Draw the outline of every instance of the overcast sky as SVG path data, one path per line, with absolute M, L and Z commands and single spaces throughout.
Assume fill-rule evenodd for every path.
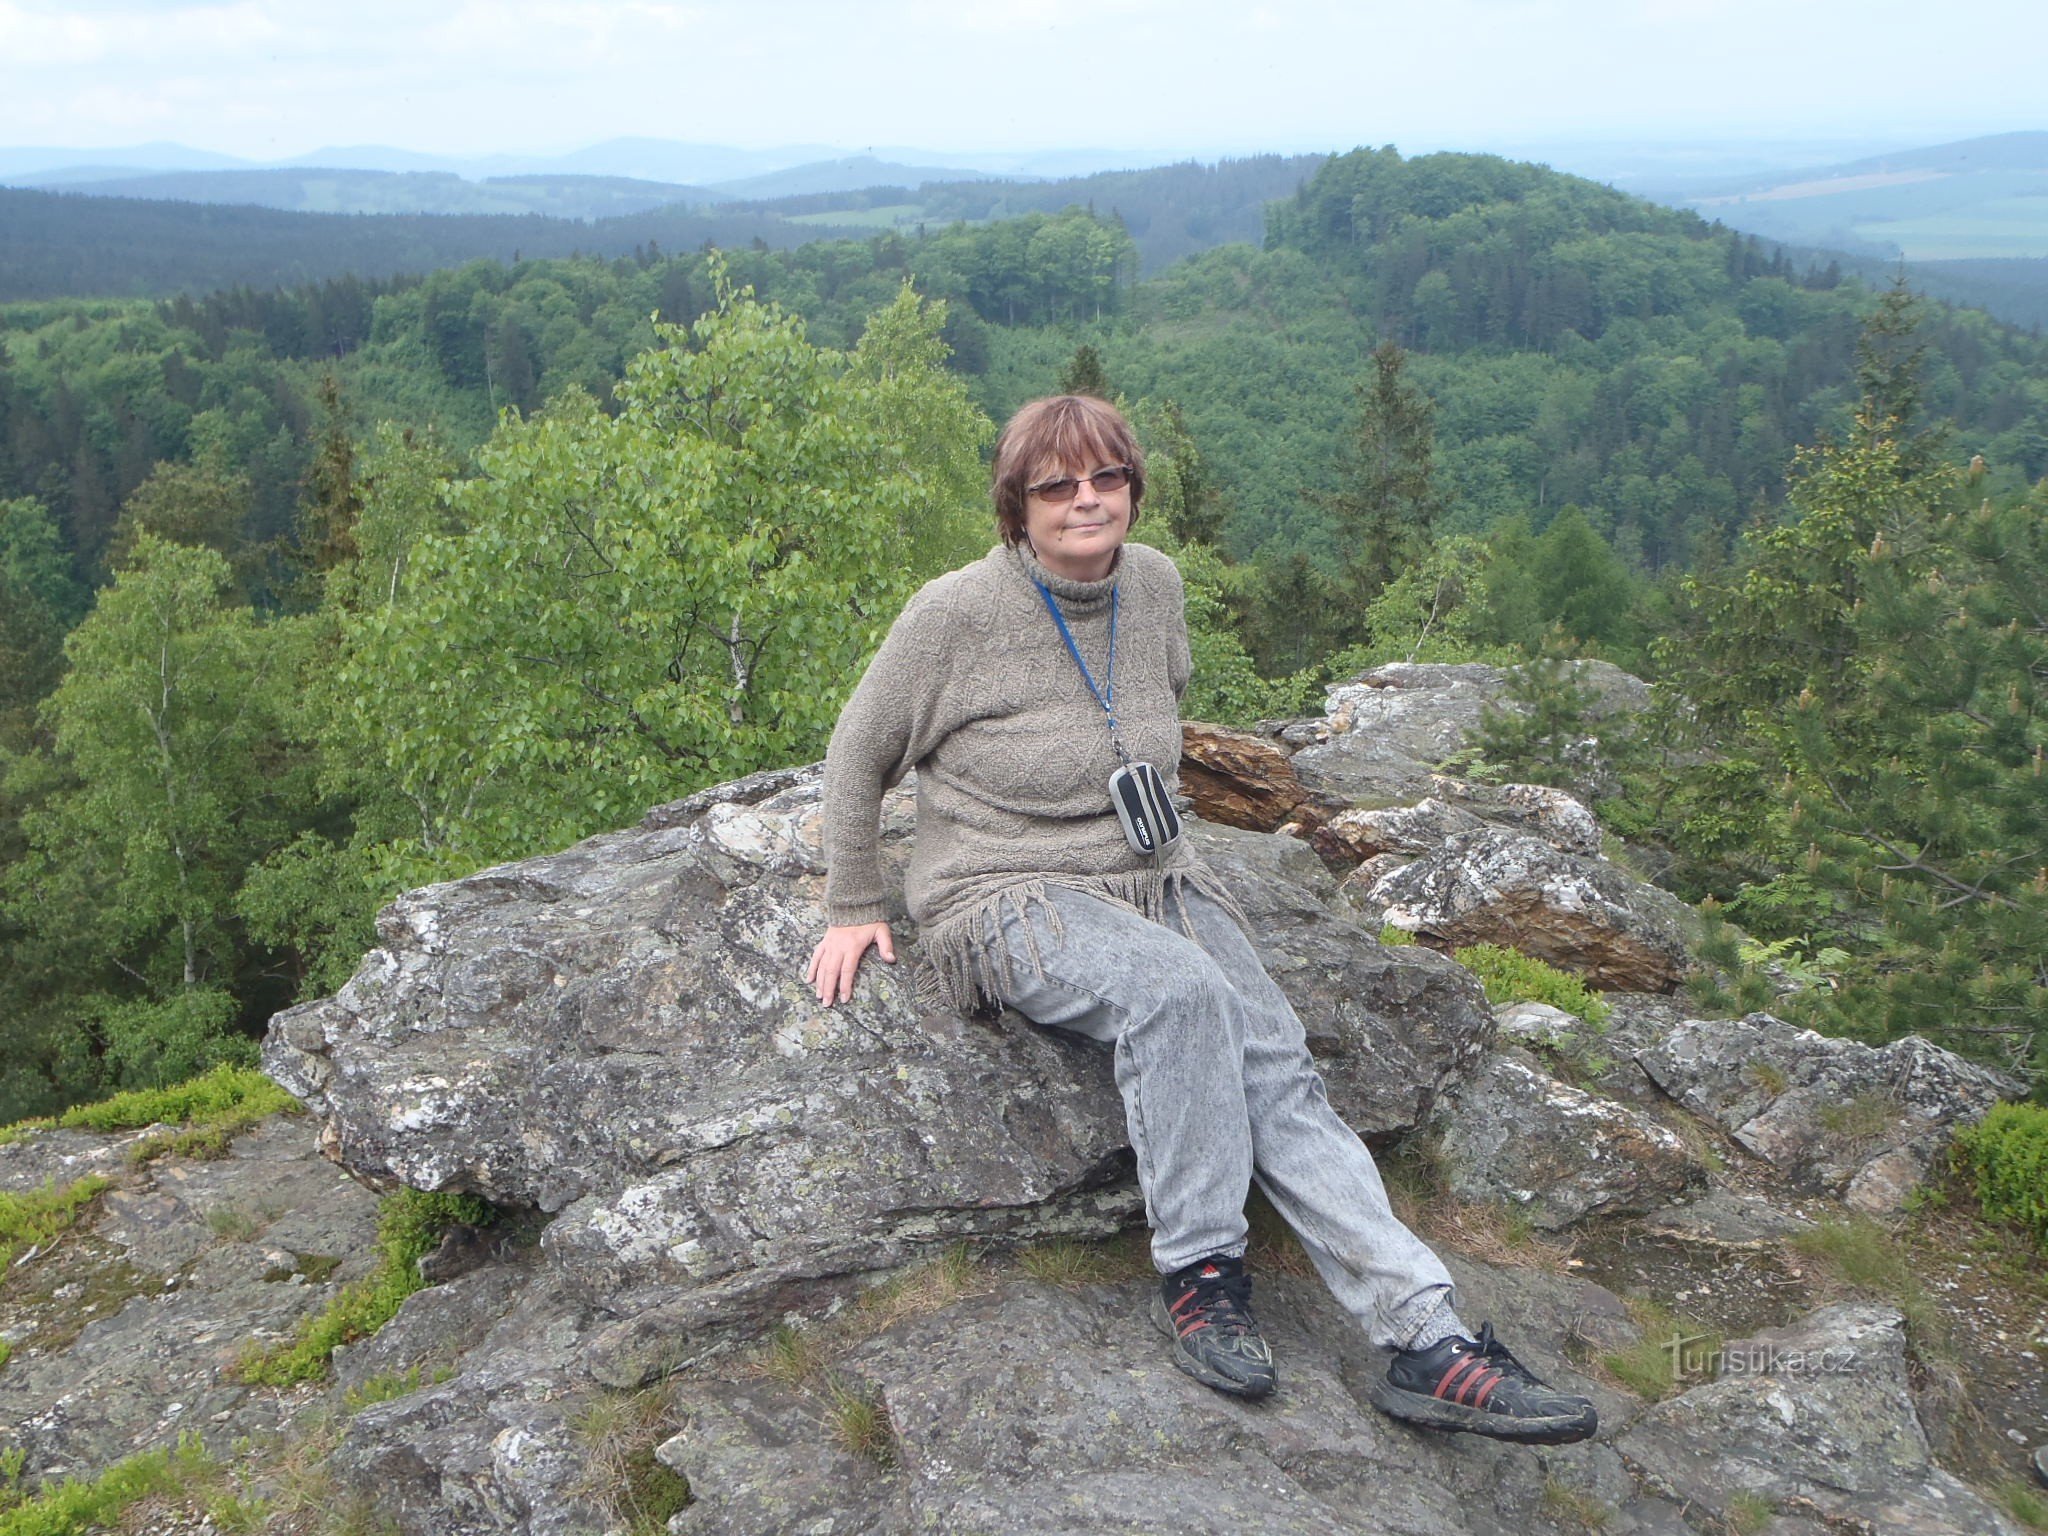
M 991 151 L 1092 147 L 1202 154 L 1396 143 L 1408 149 L 1590 139 L 1862 138 L 1910 143 L 2048 125 L 2048 5 L 2036 0 L 1695 0 L 1156 0 L 628 0 L 216 0 L 0 0 L 0 144 L 102 147 L 161 139 L 262 160 L 370 142 L 447 154 L 566 150 L 624 134 L 759 147 L 801 142 Z

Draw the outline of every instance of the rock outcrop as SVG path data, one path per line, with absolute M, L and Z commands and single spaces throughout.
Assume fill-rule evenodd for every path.
M 1275 831 L 1300 813 L 1310 794 L 1295 773 L 1289 753 L 1271 740 L 1251 733 L 1190 721 L 1183 726 L 1183 753 L 1180 768 L 1181 783 L 1198 816 L 1211 823 L 1262 832 Z
M 2004 1514 L 1934 1463 L 1910 1387 L 1903 1319 L 1894 1309 L 1856 1304 L 1823 1309 L 1795 1325 L 1724 1345 L 1717 1363 L 1722 1376 L 1652 1408 L 1614 1442 L 1624 1458 L 1658 1493 L 1739 1529 L 1760 1514 L 1773 1520 L 1770 1529 L 1805 1532 L 1868 1531 L 1886 1536 L 1929 1536 L 1936 1532 L 2003 1536 L 2018 1529 Z
M 1326 713 L 1321 719 L 1295 722 L 1283 729 L 1280 739 L 1295 748 L 1294 769 L 1310 792 L 1369 807 L 1412 802 L 1429 793 L 1436 768 L 1461 751 L 1480 726 L 1487 707 L 1513 709 L 1506 671 L 1484 664 L 1391 663 L 1329 689 Z M 1647 707 L 1650 687 L 1607 662 L 1574 662 L 1575 679 L 1594 696 L 1588 718 L 1598 720 Z M 1599 778 L 1597 742 L 1589 740 L 1585 754 L 1587 779 Z
M 2005 1533 L 2011 1524 L 1944 1466 L 1920 1417 L 1898 1315 L 1866 1303 L 1800 1314 L 1772 1294 L 1769 1332 L 1744 1323 L 1761 1364 L 1648 1406 L 1606 1373 L 1611 1352 L 1660 1347 L 1620 1295 L 1644 1246 L 1722 1287 L 1733 1257 L 1783 1279 L 1782 1245 L 1807 1222 L 1737 1187 L 1696 1152 L 1713 1136 L 1865 1208 L 1932 1157 L 1954 1122 L 2012 1086 L 1916 1041 L 1875 1052 L 1757 1018 L 1709 1026 L 1660 993 L 1686 965 L 1684 916 L 1599 855 L 1598 825 L 1561 791 L 1457 785 L 1423 766 L 1441 735 L 1403 695 L 1499 689 L 1491 668 L 1384 668 L 1345 694 L 1295 792 L 1264 750 L 1225 741 L 1213 761 L 1259 764 L 1237 804 L 1254 827 L 1281 815 L 1307 834 L 1347 774 L 1387 798 L 1336 817 L 1383 868 L 1341 882 L 1305 838 L 1195 822 L 1190 833 L 1245 907 L 1260 954 L 1301 1013 L 1335 1106 L 1376 1145 L 1430 1127 L 1457 1196 L 1517 1206 L 1536 1227 L 1594 1235 L 1588 1259 L 1446 1252 L 1468 1320 L 1492 1319 L 1532 1368 L 1597 1400 L 1601 1438 L 1544 1452 L 1413 1431 L 1366 1406 L 1382 1358 L 1286 1241 L 1260 1236 L 1258 1309 L 1280 1357 L 1282 1391 L 1262 1406 L 1222 1399 L 1178 1374 L 1143 1318 L 1155 1282 L 1144 1262 L 1058 1284 L 1060 1243 L 1126 1232 L 1140 1215 L 1107 1055 L 1007 1017 L 963 1018 L 920 1007 L 909 941 L 839 1009 L 822 1010 L 801 982 L 822 883 L 816 770 L 765 773 L 654 811 L 638 827 L 404 896 L 381 916 L 378 946 L 340 994 L 274 1020 L 264 1064 L 313 1110 L 243 1135 L 229 1160 L 129 1173 L 74 1245 L 110 1276 L 107 1302 L 75 1328 L 61 1296 L 23 1291 L 42 1254 L 0 1284 L 0 1423 L 31 1478 L 91 1468 L 192 1425 L 218 1449 L 316 1410 L 319 1396 L 255 1393 L 221 1376 L 248 1331 L 276 1337 L 367 1267 L 373 1186 L 473 1190 L 522 1215 L 508 1239 L 454 1245 L 389 1325 L 336 1355 L 336 1392 L 418 1385 L 351 1413 L 331 1460 L 339 1485 L 407 1536 L 579 1536 L 628 1524 L 591 1471 L 593 1417 L 642 1404 L 694 1499 L 668 1529 L 725 1536 L 1152 1531 L 1478 1536 L 1527 1530 L 1826 1532 Z M 1576 1086 L 1495 1041 L 1496 1019 L 1473 976 L 1433 949 L 1376 942 L 1382 919 L 1449 946 L 1491 938 L 1555 960 L 1623 993 L 1603 1034 L 1554 1011 L 1504 1009 L 1513 1036 L 1574 1066 Z M 123 1138 L 48 1131 L 0 1149 L 0 1189 L 120 1164 Z M 912 831 L 908 784 L 886 801 L 884 858 L 903 863 Z M 946 1271 L 943 1295 L 896 1282 Z
M 1451 949 L 1484 942 L 1511 947 L 1578 974 L 1602 989 L 1670 991 L 1689 969 L 1687 928 L 1695 925 L 1678 899 L 1636 880 L 1609 862 L 1565 852 L 1547 841 L 1493 826 L 1453 835 L 1430 854 L 1379 878 L 1360 898 L 1364 910 L 1436 947 Z
M 1524 1211 L 1538 1229 L 1557 1230 L 1597 1215 L 1643 1214 L 1671 1204 L 1705 1182 L 1706 1169 L 1680 1137 L 1642 1112 L 1563 1083 L 1513 1054 L 1495 1055 L 1480 1074 L 1450 1090 L 1434 1121 L 1450 1190 L 1464 1200 L 1501 1202 Z
M 1980 1119 L 1998 1099 L 2023 1092 L 2019 1082 L 1911 1036 L 1878 1048 L 1797 1028 L 1760 1012 L 1738 1020 L 1689 1020 L 1635 1058 L 1661 1089 L 1693 1112 L 1719 1122 L 1744 1146 L 1808 1184 L 1868 1213 L 1896 1212 L 1947 1146 L 1957 1125 Z
M 542 1245 L 551 1276 L 604 1321 L 583 1347 L 582 1367 L 606 1383 L 634 1386 L 844 1293 L 853 1277 L 909 1263 L 954 1240 L 1105 1236 L 1135 1213 L 1121 1108 L 1103 1054 L 1023 1024 L 925 1012 L 915 1000 L 913 944 L 896 968 L 871 967 L 850 1005 L 822 1009 L 801 982 L 820 897 L 817 776 L 762 784 L 766 797 L 664 809 L 640 828 L 404 897 L 381 918 L 382 946 L 336 997 L 278 1017 L 265 1052 L 266 1068 L 318 1113 L 331 1154 L 367 1179 L 465 1191 L 553 1215 Z M 1324 905 L 1330 878 L 1299 842 L 1206 828 L 1196 834 L 1253 919 L 1260 950 L 1301 1011 L 1335 1104 L 1362 1134 L 1381 1141 L 1422 1123 L 1446 1081 L 1476 1065 L 1491 1041 L 1492 1014 L 1468 973 L 1426 951 L 1385 948 Z M 887 811 L 900 843 L 912 791 L 905 785 Z

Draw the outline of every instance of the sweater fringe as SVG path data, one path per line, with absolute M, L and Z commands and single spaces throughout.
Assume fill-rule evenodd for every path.
M 1014 961 L 1008 924 L 1015 917 L 1033 972 L 1044 974 L 1037 932 L 1028 919 L 1034 905 L 1044 913 L 1047 930 L 1056 939 L 1065 931 L 1062 915 L 1048 896 L 1049 888 L 1070 890 L 1130 909 L 1149 921 L 1165 925 L 1176 910 L 1180 929 L 1191 941 L 1195 936 L 1182 889 L 1188 887 L 1216 901 L 1249 937 L 1252 924 L 1234 897 L 1206 866 L 1196 863 L 1166 871 L 1138 870 L 1104 876 L 1038 877 L 1005 886 L 973 907 L 920 934 L 923 961 L 915 986 L 921 1006 L 969 1014 L 1000 1010 L 1007 1001 L 1005 982 Z

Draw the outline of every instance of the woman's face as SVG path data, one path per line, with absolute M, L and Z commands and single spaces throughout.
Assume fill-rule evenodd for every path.
M 1132 506 L 1129 479 L 1112 491 L 1099 490 L 1089 477 L 1112 465 L 1109 460 L 1086 463 L 1044 466 L 1032 479 L 1033 486 L 1066 476 L 1079 482 L 1071 500 L 1053 501 L 1033 491 L 1025 499 L 1026 535 L 1038 560 L 1050 572 L 1073 580 L 1094 581 L 1105 578 L 1130 530 Z

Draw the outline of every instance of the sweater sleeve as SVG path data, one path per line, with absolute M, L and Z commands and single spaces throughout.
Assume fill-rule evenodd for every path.
M 943 712 L 955 646 L 948 643 L 947 606 L 934 583 L 915 596 L 896 620 L 839 716 L 827 750 L 823 787 L 823 840 L 827 866 L 825 908 L 827 923 L 836 926 L 882 922 L 888 917 L 887 893 L 880 864 L 880 797 L 944 739 L 955 723 Z
M 1191 679 L 1192 665 L 1189 633 L 1186 620 L 1184 583 L 1178 570 L 1168 558 L 1162 555 L 1161 562 L 1165 568 L 1163 600 L 1168 604 L 1168 635 L 1169 639 L 1168 676 L 1171 689 L 1177 704 L 1183 701 Z

